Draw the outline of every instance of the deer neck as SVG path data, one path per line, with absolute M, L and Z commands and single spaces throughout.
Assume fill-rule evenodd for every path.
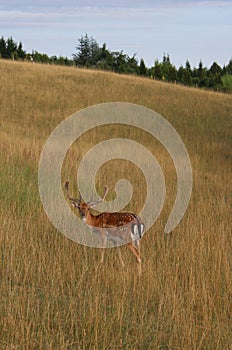
M 101 214 L 96 216 L 94 215 L 89 211 L 86 216 L 86 224 L 94 226 L 97 226 L 98 227 L 101 222 L 102 215 Z

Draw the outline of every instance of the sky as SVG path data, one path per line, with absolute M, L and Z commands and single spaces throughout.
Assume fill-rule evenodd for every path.
M 35 1 L 29 0 L 0 0 L 0 36 L 11 37 L 17 42 L 22 41 L 24 50 L 28 52 L 35 50 L 49 55 L 66 56 L 72 59 L 72 54 L 76 53 L 76 48 L 79 38 L 86 33 L 94 38 L 100 45 L 106 43 L 107 48 L 112 51 L 122 51 L 130 56 L 135 54 L 138 60 L 143 58 L 147 66 L 151 67 L 157 58 L 160 62 L 164 54 L 169 54 L 172 63 L 178 67 L 185 64 L 186 60 L 190 61 L 192 67 L 197 67 L 201 59 L 204 66 L 209 67 L 215 61 L 222 66 L 228 63 L 232 56 L 232 0 L 128 0 L 101 0 L 97 1 L 85 0 L 39 0 Z

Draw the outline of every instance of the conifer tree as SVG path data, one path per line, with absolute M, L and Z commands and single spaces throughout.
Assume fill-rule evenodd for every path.
M 6 44 L 6 58 L 15 58 L 13 57 L 17 56 L 17 46 L 16 42 L 11 38 L 13 37 L 11 37 L 7 39 Z
M 145 63 L 143 59 L 142 60 L 141 58 L 140 63 L 139 69 L 140 75 L 145 76 L 146 76 L 147 72 L 147 67 L 146 69 Z
M 3 36 L 0 38 L 0 54 L 1 58 L 7 58 L 6 47 L 6 42 Z

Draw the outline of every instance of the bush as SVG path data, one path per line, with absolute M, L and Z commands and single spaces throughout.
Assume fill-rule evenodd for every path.
M 232 90 L 232 75 L 225 75 L 222 77 L 223 91 L 228 92 L 230 92 L 231 94 Z

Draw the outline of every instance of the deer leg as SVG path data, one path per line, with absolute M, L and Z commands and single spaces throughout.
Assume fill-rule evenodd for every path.
M 140 276 L 142 273 L 141 263 L 140 252 L 139 242 L 137 241 L 135 241 L 137 246 L 136 248 L 135 246 L 132 242 L 127 244 L 128 247 L 131 251 L 136 257 L 136 258 L 138 265 L 138 275 Z
M 141 261 L 140 254 L 140 244 L 139 240 L 136 240 L 132 242 L 132 244 L 137 251 L 139 257 L 139 261 L 137 260 L 139 262 L 138 265 L 138 275 L 140 276 L 142 273 Z
M 133 254 L 133 256 L 134 254 L 138 263 L 141 263 L 140 252 L 140 250 L 133 245 L 131 241 L 130 243 L 127 244 L 128 247 Z
M 137 248 L 137 250 L 139 254 L 140 257 L 140 244 L 139 240 L 136 240 L 132 242 L 132 246 L 133 245 L 136 250 Z
M 102 245 L 103 249 L 102 247 L 101 258 L 100 263 L 103 264 L 104 260 L 104 256 L 106 243 L 107 239 L 105 232 L 101 232 L 102 236 Z
M 125 267 L 125 264 L 122 258 L 121 249 L 122 248 L 118 247 L 118 251 L 119 259 L 122 265 L 122 267 Z

